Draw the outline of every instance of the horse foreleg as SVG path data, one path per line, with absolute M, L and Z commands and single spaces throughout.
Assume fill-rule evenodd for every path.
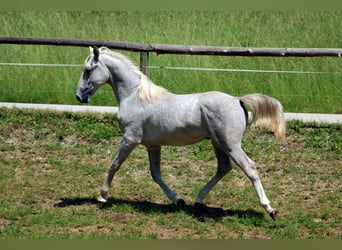
M 243 171 L 251 181 L 257 194 L 259 201 L 263 207 L 268 213 L 272 219 L 275 219 L 276 215 L 276 210 L 275 210 L 270 206 L 270 202 L 267 197 L 265 193 L 255 165 L 253 161 L 247 156 L 241 148 L 242 147 L 235 147 L 231 150 L 230 154 L 233 159 L 236 163 Z
M 98 198 L 98 201 L 104 203 L 107 201 L 107 197 L 110 186 L 112 181 L 115 174 L 119 169 L 121 165 L 127 158 L 137 144 L 131 142 L 124 137 L 121 142 L 118 151 L 115 156 L 108 170 L 107 177 L 106 175 L 105 181 L 102 188 L 101 189 L 100 194 Z
M 154 148 L 149 148 L 147 149 L 149 158 L 151 175 L 154 182 L 155 182 L 159 185 L 166 195 L 177 207 L 181 209 L 184 205 L 185 204 L 184 200 L 178 198 L 176 193 L 173 191 L 166 185 L 161 176 L 160 165 L 161 152 L 161 148 L 160 147 L 156 147 Z
M 214 146 L 216 156 L 217 160 L 217 169 L 216 173 L 212 178 L 200 191 L 195 201 L 195 207 L 199 207 L 203 205 L 203 200 L 211 190 L 232 168 L 231 162 L 229 156 L 227 155 L 222 151 L 216 147 Z

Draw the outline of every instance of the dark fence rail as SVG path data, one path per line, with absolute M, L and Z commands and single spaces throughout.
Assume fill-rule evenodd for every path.
M 159 54 L 178 54 L 201 55 L 233 56 L 258 56 L 289 57 L 341 57 L 342 53 L 342 49 L 338 48 L 271 48 L 249 47 L 233 47 L 211 46 L 172 45 L 158 44 L 145 44 L 122 42 L 94 40 L 73 39 L 51 38 L 43 38 L 21 37 L 0 37 L 0 44 L 15 44 L 38 45 L 69 46 L 79 46 L 83 47 L 94 46 L 105 46 L 112 49 L 124 50 L 138 52 L 153 52 Z

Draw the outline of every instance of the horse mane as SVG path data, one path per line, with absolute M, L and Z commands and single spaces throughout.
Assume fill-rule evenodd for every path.
M 132 71 L 138 75 L 140 79 L 140 83 L 137 90 L 138 92 L 138 96 L 139 100 L 146 103 L 150 103 L 157 100 L 162 97 L 162 96 L 168 92 L 166 89 L 153 83 L 146 75 L 142 73 L 139 69 L 129 58 L 124 55 L 110 50 L 106 47 L 102 47 L 98 50 L 102 53 L 110 56 L 120 60 L 127 64 L 132 70 Z

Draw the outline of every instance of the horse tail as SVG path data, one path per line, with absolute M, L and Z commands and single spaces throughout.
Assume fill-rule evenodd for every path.
M 285 138 L 286 124 L 284 119 L 283 108 L 280 102 L 274 98 L 265 95 L 259 94 L 250 94 L 239 98 L 240 100 L 250 108 L 252 112 L 252 125 L 256 127 L 262 127 L 268 129 L 273 132 L 278 140 L 284 140 Z

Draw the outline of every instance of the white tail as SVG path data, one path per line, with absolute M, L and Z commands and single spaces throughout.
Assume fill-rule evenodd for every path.
M 279 101 L 271 97 L 265 95 L 259 94 L 251 94 L 241 97 L 240 96 L 240 100 L 248 106 L 251 110 L 253 114 L 252 125 L 256 127 L 262 127 L 268 129 L 273 132 L 278 140 L 285 140 L 286 124 L 284 118 L 283 111 L 283 107 Z

